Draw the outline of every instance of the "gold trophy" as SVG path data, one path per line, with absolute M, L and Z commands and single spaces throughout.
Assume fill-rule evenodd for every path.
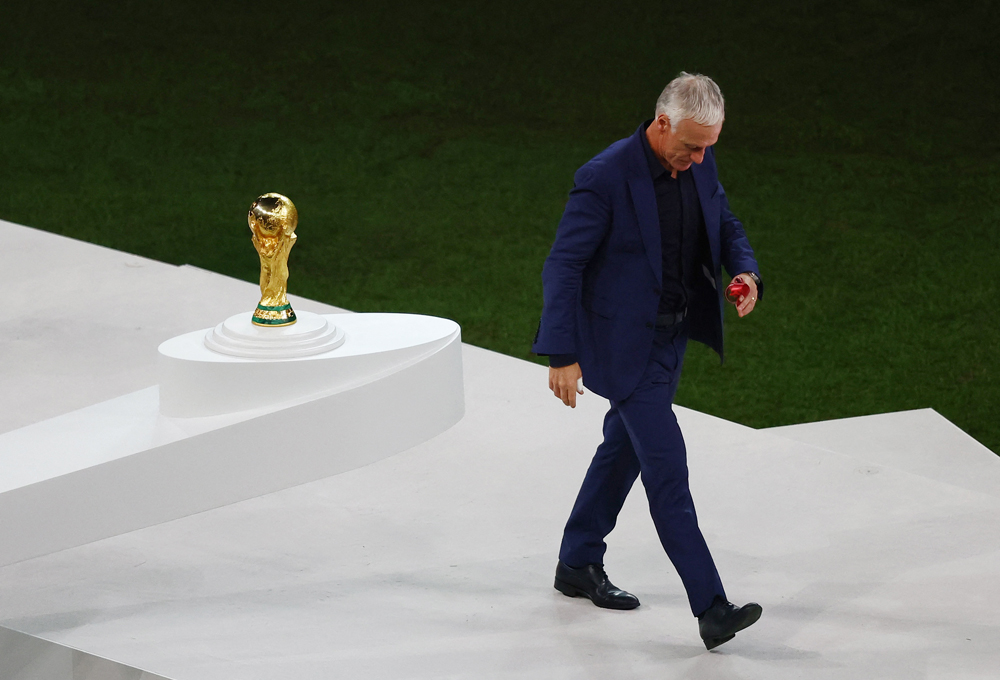
M 252 317 L 253 325 L 272 327 L 287 326 L 296 323 L 296 315 L 287 299 L 288 257 L 297 237 L 294 232 L 298 221 L 297 209 L 287 197 L 277 193 L 268 193 L 256 199 L 247 215 L 253 243 L 259 255 L 261 264 L 260 279 L 261 299 Z

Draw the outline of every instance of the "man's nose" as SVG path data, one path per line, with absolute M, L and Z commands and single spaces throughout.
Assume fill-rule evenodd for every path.
M 701 164 L 704 158 L 705 150 L 700 150 L 692 154 L 692 161 L 696 164 Z

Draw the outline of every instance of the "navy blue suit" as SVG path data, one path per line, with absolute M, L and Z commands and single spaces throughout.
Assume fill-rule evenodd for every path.
M 586 387 L 612 402 L 604 423 L 604 437 L 585 479 L 564 534 L 560 560 L 573 567 L 603 562 L 605 540 L 636 477 L 641 473 L 658 535 L 686 588 L 693 614 L 707 610 L 716 595 L 726 596 L 698 524 L 688 487 L 686 450 L 672 407 L 688 337 L 705 343 L 723 357 L 723 265 L 730 275 L 760 271 L 740 221 L 731 213 L 717 174 L 712 148 L 707 149 L 702 163 L 691 167 L 703 217 L 708 246 L 698 284 L 688 291 L 687 317 L 683 323 L 661 331 L 655 327 L 662 283 L 661 234 L 653 182 L 640 137 L 646 131 L 642 125 L 632 136 L 616 142 L 579 169 L 543 273 L 544 308 L 533 348 L 536 354 L 577 356 Z

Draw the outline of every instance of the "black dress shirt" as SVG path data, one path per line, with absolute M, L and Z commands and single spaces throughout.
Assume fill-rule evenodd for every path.
M 647 136 L 643 134 L 641 139 L 653 182 L 657 205 L 661 238 L 662 268 L 662 284 L 658 313 L 663 314 L 681 312 L 686 309 L 690 291 L 695 283 L 700 270 L 707 243 L 702 225 L 702 211 L 691 171 L 678 172 L 676 178 L 671 178 L 671 172 L 660 163 L 650 146 Z M 652 119 L 643 125 L 651 124 Z

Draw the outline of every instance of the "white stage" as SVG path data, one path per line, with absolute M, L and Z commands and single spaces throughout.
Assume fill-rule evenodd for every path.
M 688 444 L 693 491 L 703 529 L 732 600 L 760 602 L 765 610 L 760 622 L 710 654 L 704 650 L 679 580 L 660 548 L 638 484 L 609 540 L 607 567 L 613 582 L 639 596 L 643 606 L 631 612 L 604 611 L 551 589 L 562 526 L 599 437 L 605 402 L 588 393 L 572 411 L 550 396 L 543 367 L 466 345 L 463 351 L 466 416 L 457 425 L 421 445 L 342 474 L 0 568 L 0 680 L 189 680 L 485 678 L 891 679 L 999 677 L 1000 655 L 1000 459 L 930 409 L 759 431 L 678 407 Z M 0 335 L 4 363 L 0 439 L 30 425 L 157 384 L 156 347 L 170 337 L 216 324 L 256 304 L 258 287 L 191 267 L 174 267 L 0 221 L 17 292 Z M 295 310 L 329 313 L 343 311 L 291 296 Z

